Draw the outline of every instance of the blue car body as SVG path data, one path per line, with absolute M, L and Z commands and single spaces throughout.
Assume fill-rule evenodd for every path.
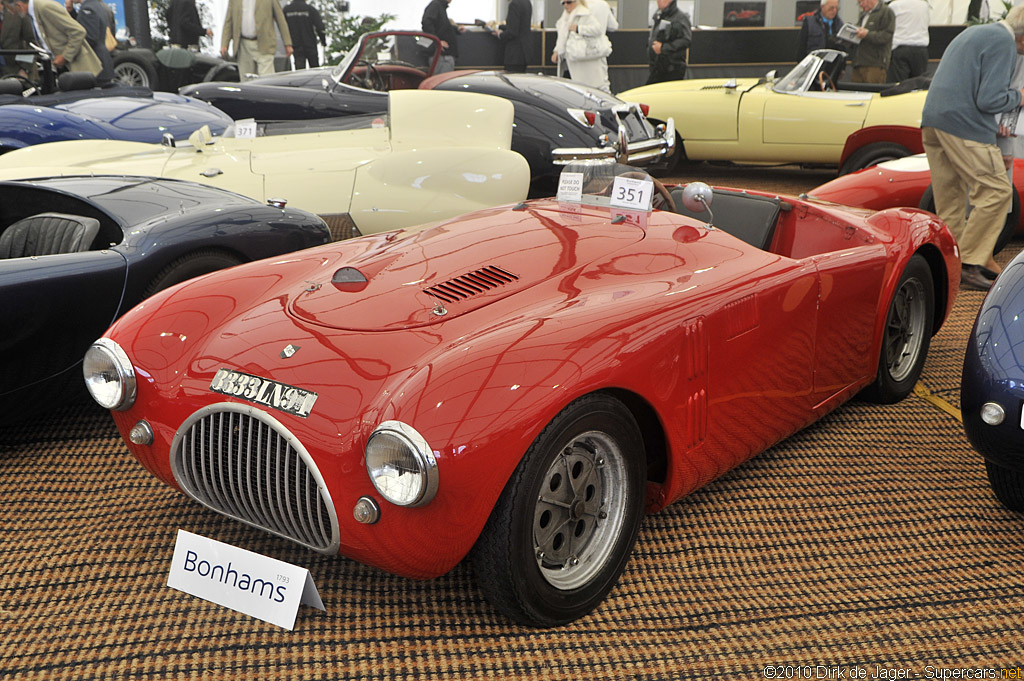
M 183 139 L 203 125 L 208 125 L 213 134 L 221 134 L 232 121 L 230 117 L 207 103 L 188 97 L 140 88 L 108 88 L 30 97 L 0 95 L 0 153 L 47 142 L 86 139 L 107 139 L 159 143 L 164 133 L 170 132 L 177 139 Z
M 1024 251 L 1015 257 L 999 276 L 986 298 L 976 320 L 968 343 L 961 382 L 961 407 L 966 434 L 972 445 L 984 458 L 989 480 L 998 499 L 1011 510 L 1024 511 Z

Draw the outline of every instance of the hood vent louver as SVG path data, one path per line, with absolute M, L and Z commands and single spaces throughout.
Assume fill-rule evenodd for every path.
M 459 276 L 442 283 L 426 288 L 424 292 L 445 303 L 456 303 L 519 280 L 518 276 L 495 266 L 488 266 Z

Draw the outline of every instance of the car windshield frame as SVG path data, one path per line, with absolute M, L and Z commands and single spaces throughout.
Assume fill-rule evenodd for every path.
M 807 55 L 785 75 L 773 82 L 771 88 L 774 92 L 782 94 L 801 94 L 807 92 L 816 78 L 819 72 L 825 71 L 831 76 L 837 62 L 845 63 L 846 53 L 838 50 L 823 49 L 813 51 Z
M 351 79 L 351 73 L 360 62 L 368 62 L 374 66 L 381 65 L 398 65 L 425 71 L 426 77 L 433 75 L 440 57 L 441 47 L 439 39 L 431 34 L 418 31 L 381 31 L 362 35 L 354 47 L 346 53 L 342 60 L 330 73 L 330 87 L 332 91 L 342 84 L 370 92 L 374 91 L 360 85 L 352 84 Z M 388 50 L 393 53 L 397 48 L 398 39 L 405 36 L 413 37 L 417 43 L 421 45 L 420 40 L 427 40 L 433 43 L 433 55 L 427 58 L 427 65 L 417 65 L 407 61 L 400 60 L 390 61 L 368 60 L 363 58 L 364 53 L 372 46 L 372 41 L 379 40 L 392 40 L 392 47 Z M 378 57 L 382 52 L 377 52 Z

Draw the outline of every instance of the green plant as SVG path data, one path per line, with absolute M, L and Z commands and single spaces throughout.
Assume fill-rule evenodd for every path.
M 363 34 L 380 30 L 385 24 L 395 19 L 395 15 L 385 13 L 377 17 L 353 15 L 343 16 L 335 7 L 335 3 L 330 0 L 312 0 L 312 4 L 320 10 L 325 26 L 325 32 L 328 37 L 328 43 L 325 49 L 325 64 L 331 64 L 338 63 L 343 55 L 349 51 L 357 42 L 359 37 Z

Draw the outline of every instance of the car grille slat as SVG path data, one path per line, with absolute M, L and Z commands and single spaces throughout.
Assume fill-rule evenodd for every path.
M 323 552 L 335 552 L 339 545 L 337 516 L 319 471 L 299 441 L 273 417 L 252 407 L 224 403 L 204 408 L 188 419 L 179 430 L 172 446 L 172 468 L 176 479 L 187 494 L 216 511 Z
M 496 266 L 491 265 L 456 277 L 424 289 L 424 292 L 446 303 L 456 303 L 474 296 L 488 292 L 498 287 L 518 281 L 518 276 Z

